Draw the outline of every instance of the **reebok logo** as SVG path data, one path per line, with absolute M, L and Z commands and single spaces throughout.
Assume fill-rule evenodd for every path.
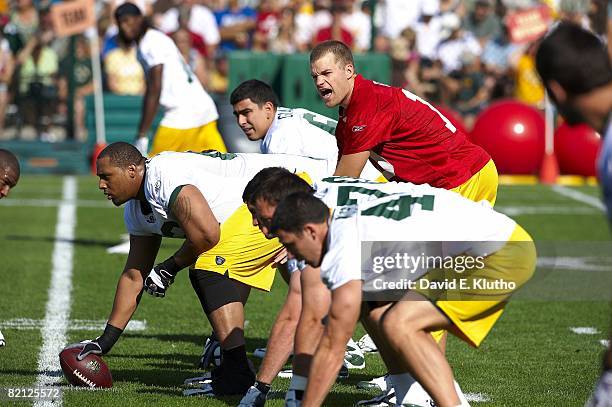
M 356 126 L 353 126 L 352 128 L 352 132 L 360 132 L 364 130 L 367 126 L 368 125 L 360 125 Z

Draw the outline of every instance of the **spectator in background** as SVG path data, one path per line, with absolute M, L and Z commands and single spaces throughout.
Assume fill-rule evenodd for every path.
M 513 72 L 518 63 L 522 50 L 522 46 L 510 42 L 508 31 L 506 25 L 502 25 L 502 29 L 500 34 L 487 43 L 483 50 L 481 58 L 485 72 L 494 80 L 494 86 L 491 93 L 491 98 L 500 98 L 512 96 L 514 84 Z
M 535 61 L 535 54 L 537 50 L 537 43 L 535 42 L 529 45 L 523 54 L 519 58 L 515 74 L 515 98 L 524 103 L 531 105 L 540 109 L 544 109 L 544 102 L 545 90 L 536 70 Z
M 229 83 L 229 65 L 226 54 L 222 52 L 218 52 L 214 60 L 214 65 L 213 69 L 210 74 L 209 85 L 209 89 L 208 89 L 211 93 L 215 93 L 223 95 L 227 94 Z
M 319 24 L 324 23 L 321 27 L 327 24 L 329 18 L 327 9 L 325 8 L 320 12 L 317 10 L 317 18 L 315 18 L 315 6 L 319 5 L 318 1 L 314 3 L 309 0 L 294 0 L 293 4 L 295 11 L 295 15 L 294 19 L 295 25 L 295 39 L 297 49 L 301 52 L 306 52 L 309 48 L 311 44 L 313 36 L 320 27 Z
M 472 34 L 461 29 L 461 23 L 459 17 L 453 14 L 447 14 L 442 17 L 442 37 L 445 38 L 439 45 L 437 49 L 437 58 L 441 64 L 444 73 L 449 74 L 454 71 L 461 69 L 462 65 L 461 60 L 461 56 L 466 52 L 470 52 L 478 57 L 480 56 L 482 50 L 478 41 Z
M 458 16 L 463 19 L 466 13 L 464 1 L 462 0 L 440 0 L 439 4 L 440 14 L 452 13 Z
M 337 3 L 333 3 L 330 9 L 331 15 L 331 24 L 328 26 L 319 30 L 316 34 L 313 43 L 313 47 L 322 42 L 330 40 L 334 40 L 342 42 L 350 48 L 353 49 L 354 45 L 354 39 L 350 31 L 343 27 L 343 18 L 346 9 L 344 5 Z
M 93 93 L 94 89 L 91 61 L 91 52 L 89 42 L 85 36 L 81 35 L 76 38 L 74 65 L 66 57 L 60 65 L 60 77 L 58 83 L 58 93 L 60 100 L 66 101 L 68 97 L 68 89 L 70 78 L 74 81 L 74 117 L 68 120 L 73 120 L 76 139 L 85 140 L 85 97 Z
M 380 28 L 380 35 L 389 40 L 397 38 L 406 27 L 414 28 L 420 16 L 423 0 L 386 0 L 378 6 L 382 16 L 382 25 Z
M 407 28 L 402 31 L 401 36 L 391 42 L 391 54 L 393 70 L 392 71 L 392 86 L 402 87 L 409 90 L 418 96 L 423 97 L 425 92 L 423 88 L 425 86 L 421 81 L 419 75 L 420 57 L 416 49 L 416 35 L 413 29 Z
M 208 88 L 208 82 L 206 62 L 200 53 L 196 49 L 192 47 L 190 32 L 185 28 L 180 28 L 174 32 L 171 36 L 185 61 L 189 66 L 200 82 L 205 88 Z
M 371 16 L 362 10 L 362 7 L 357 4 L 355 0 L 341 0 L 345 2 L 345 12 L 342 20 L 344 27 L 350 31 L 354 39 L 354 45 L 353 49 L 357 52 L 366 52 L 370 49 L 371 45 L 372 28 L 371 21 Z
M 220 35 L 215 16 L 209 8 L 202 4 L 196 3 L 196 0 L 178 0 L 177 5 L 166 11 L 161 17 L 159 25 L 159 29 L 167 34 L 176 32 L 182 26 L 190 32 L 192 44 L 201 54 L 204 58 L 213 58 L 220 41 Z
M 119 41 L 119 46 L 108 52 L 104 58 L 104 71 L 108 88 L 113 93 L 119 95 L 140 95 L 144 94 L 145 86 L 144 72 L 139 62 L 138 64 L 136 47 L 123 41 Z
M 427 0 L 422 3 L 421 18 L 416 24 L 415 28 L 416 36 L 416 48 L 422 59 L 427 60 L 430 64 L 436 57 L 436 50 L 441 40 L 442 29 L 441 24 L 441 17 L 438 16 L 439 12 L 438 2 L 435 0 Z
M 9 100 L 9 89 L 13 76 L 15 66 L 15 62 L 10 47 L 8 40 L 0 33 L 0 132 L 2 132 L 4 128 L 6 114 L 6 110 Z
M 249 7 L 241 7 L 238 0 L 227 0 L 227 6 L 219 10 L 214 12 L 221 38 L 221 50 L 228 51 L 239 49 L 245 49 L 249 48 L 251 40 L 251 36 L 254 30 L 256 22 L 256 11 Z
M 268 45 L 272 32 L 278 31 L 282 10 L 278 0 L 261 0 L 257 10 L 257 14 L 252 50 L 255 51 L 264 51 L 268 50 Z
M 291 54 L 298 51 L 298 47 L 296 38 L 295 15 L 293 8 L 285 8 L 282 12 L 278 26 L 272 28 L 268 35 L 268 49 L 272 52 L 284 54 Z
M 487 77 L 483 71 L 478 57 L 469 51 L 466 51 L 460 56 L 462 64 L 461 69 L 453 72 L 448 76 L 442 79 L 445 97 L 444 102 L 461 114 L 468 129 L 472 128 L 476 117 L 480 111 L 484 108 L 489 100 L 493 83 L 493 79 Z
M 59 65 L 57 53 L 49 46 L 54 37 L 51 29 L 38 32 L 31 36 L 25 46 L 19 53 L 17 57 L 17 63 L 20 67 L 20 74 L 18 88 L 18 99 L 19 111 L 25 124 L 34 125 L 38 135 L 42 141 L 55 141 L 54 135 L 50 133 L 50 126 L 57 102 L 57 78 Z M 41 11 L 40 17 L 45 11 Z
M 480 42 L 481 47 L 484 47 L 489 40 L 498 36 L 501 30 L 501 23 L 493 11 L 493 0 L 476 0 L 474 8 L 463 21 L 463 26 L 464 30 L 471 32 Z
M 15 55 L 19 52 L 38 31 L 39 23 L 39 14 L 32 0 L 17 0 L 15 7 L 10 16 L 10 21 L 5 30 L 8 39 L 10 43 L 11 49 Z

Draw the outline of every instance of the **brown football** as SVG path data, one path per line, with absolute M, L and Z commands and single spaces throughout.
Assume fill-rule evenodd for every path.
M 68 382 L 75 386 L 94 388 L 108 388 L 112 387 L 112 376 L 106 364 L 99 356 L 92 354 L 86 356 L 83 360 L 79 361 L 76 356 L 82 351 L 78 348 L 73 348 L 69 349 L 65 349 L 59 354 L 60 364 L 65 377 Z

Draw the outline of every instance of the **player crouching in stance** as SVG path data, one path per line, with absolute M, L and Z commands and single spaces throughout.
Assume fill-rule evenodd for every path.
M 5 149 L 0 149 L 0 199 L 7 197 L 11 189 L 17 185 L 20 175 L 20 166 L 17 157 L 11 152 Z M 4 347 L 6 344 L 5 339 L 1 331 L 0 332 L 0 347 Z
M 447 191 L 423 185 L 415 187 L 414 194 L 396 194 L 354 205 L 336 207 L 331 214 L 328 206 L 310 193 L 295 193 L 284 199 L 278 206 L 272 219 L 271 230 L 292 254 L 312 266 L 321 268 L 321 278 L 331 292 L 331 303 L 326 327 L 313 359 L 307 384 L 301 404 L 305 406 L 322 405 L 340 367 L 345 346 L 359 318 L 369 320 L 368 328 L 375 322 L 376 332 L 370 332 L 380 349 L 389 348 L 381 354 L 387 364 L 404 364 L 440 407 L 466 405 L 468 401 L 460 400 L 455 389 L 452 370 L 430 334 L 432 330 L 446 329 L 473 346 L 479 346 L 501 314 L 510 295 L 530 278 L 535 268 L 536 252 L 530 236 L 512 220 L 501 214 Z M 452 270 L 428 269 L 412 278 L 417 288 L 404 290 L 400 302 L 397 297 L 384 301 L 384 297 L 362 303 L 362 288 L 369 285 L 373 273 L 362 274 L 361 253 L 362 241 L 442 242 L 448 256 L 481 256 L 483 267 L 473 269 L 462 277 L 465 281 L 459 290 L 452 290 L 450 286 L 435 290 L 421 289 L 420 281 L 444 281 L 444 277 L 456 277 Z M 507 281 L 509 286 L 488 290 L 478 288 L 476 282 L 482 279 L 488 282 Z M 389 360 L 390 353 L 399 356 L 398 360 Z M 410 254 L 418 257 L 422 248 L 418 250 Z M 398 394 L 397 404 L 404 402 Z
M 193 287 L 221 345 L 223 364 L 195 389 L 185 390 L 184 395 L 204 395 L 208 396 L 243 395 L 255 379 L 246 357 L 244 334 L 244 306 L 252 286 L 269 292 L 275 275 L 275 257 L 284 250 L 277 240 L 267 240 L 252 223 L 250 213 L 242 201 L 242 193 L 248 180 L 271 163 L 291 169 L 324 174 L 328 171 L 325 162 L 296 156 L 249 154 L 225 154 L 214 151 L 198 153 L 165 152 L 146 160 L 135 147 L 127 143 L 120 142 L 111 144 L 102 151 L 97 160 L 99 187 L 117 207 L 125 204 L 124 219 L 130 238 L 130 252 L 118 283 L 113 306 L 104 333 L 97 339 L 73 346 L 82 348 L 80 359 L 91 353 L 106 354 L 117 341 L 138 306 L 143 290 L 153 295 L 163 297 L 168 287 L 181 269 L 190 266 L 189 276 Z M 183 245 L 168 259 L 153 266 L 163 237 L 185 239 Z

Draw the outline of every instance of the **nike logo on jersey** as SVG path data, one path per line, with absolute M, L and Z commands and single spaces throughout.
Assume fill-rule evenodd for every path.
M 352 132 L 360 132 L 364 130 L 367 126 L 367 125 L 357 125 L 352 127 Z

